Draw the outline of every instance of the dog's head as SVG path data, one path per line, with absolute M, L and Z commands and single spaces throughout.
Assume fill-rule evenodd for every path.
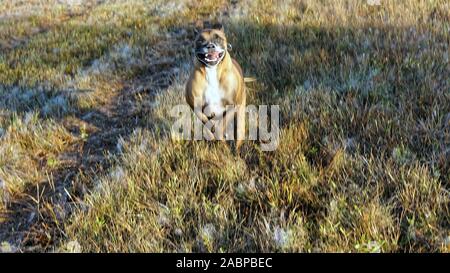
M 195 54 L 198 60 L 202 63 L 208 66 L 214 66 L 220 63 L 224 57 L 227 51 L 227 40 L 223 28 L 222 24 L 216 24 L 211 27 L 205 28 L 197 26 L 196 31 L 195 46 Z

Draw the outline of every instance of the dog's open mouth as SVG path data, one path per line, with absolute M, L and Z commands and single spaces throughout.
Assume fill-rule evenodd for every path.
M 218 63 L 216 62 L 220 61 L 224 54 L 224 51 L 212 51 L 214 52 L 200 53 L 202 52 L 197 53 L 197 57 L 204 62 L 208 63 L 209 64 Z

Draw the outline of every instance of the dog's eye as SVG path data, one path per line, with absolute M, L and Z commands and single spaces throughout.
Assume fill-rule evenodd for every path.
M 219 33 L 214 33 L 213 38 L 219 40 L 224 40 L 225 39 L 223 35 Z
M 196 44 L 199 46 L 203 46 L 207 44 L 208 43 L 204 40 L 197 40 Z

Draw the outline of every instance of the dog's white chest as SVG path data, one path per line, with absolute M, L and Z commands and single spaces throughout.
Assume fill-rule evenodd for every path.
M 206 67 L 206 84 L 207 84 L 204 96 L 205 103 L 209 106 L 209 110 L 216 115 L 221 115 L 225 109 L 222 103 L 222 99 L 224 98 L 224 94 L 220 88 L 219 81 L 217 74 L 217 67 Z

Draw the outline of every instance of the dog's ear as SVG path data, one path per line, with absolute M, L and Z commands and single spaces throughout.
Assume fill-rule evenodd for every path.
M 212 29 L 216 29 L 221 31 L 224 32 L 224 28 L 222 24 L 220 23 L 215 23 L 214 25 L 213 23 Z
M 194 28 L 194 33 L 196 37 L 204 28 L 204 22 L 201 20 L 197 20 L 195 23 Z

